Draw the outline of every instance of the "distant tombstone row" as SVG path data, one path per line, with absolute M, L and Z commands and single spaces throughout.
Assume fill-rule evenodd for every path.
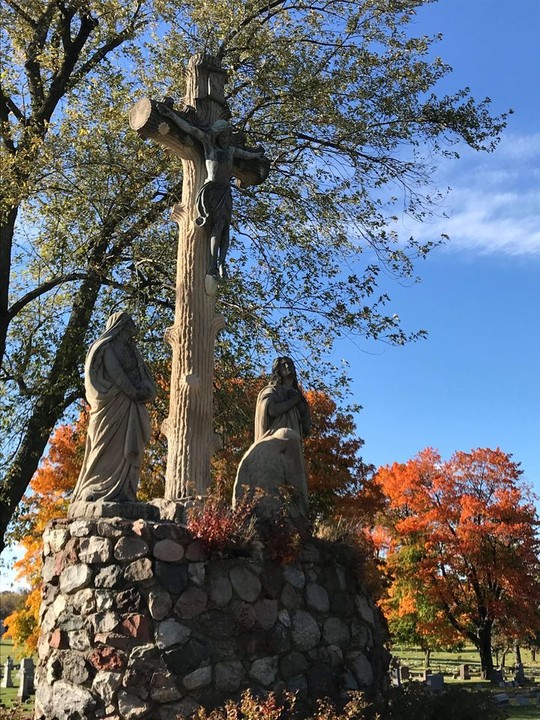
M 32 658 L 23 658 L 20 663 L 19 670 L 19 681 L 18 698 L 23 701 L 29 698 L 34 692 L 34 682 L 35 666 Z M 8 656 L 3 669 L 4 670 L 1 685 L 4 688 L 10 688 L 14 687 L 13 680 L 13 673 L 15 666 L 12 658 Z

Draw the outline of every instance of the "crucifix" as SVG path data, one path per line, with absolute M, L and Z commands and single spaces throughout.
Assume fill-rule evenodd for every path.
M 174 325 L 166 331 L 165 337 L 172 349 L 170 400 L 169 414 L 162 427 L 168 442 L 165 499 L 180 500 L 205 494 L 210 484 L 210 459 L 220 443 L 213 430 L 213 390 L 214 348 L 217 332 L 226 325 L 223 316 L 215 314 L 215 297 L 218 281 L 226 278 L 225 258 L 228 248 L 232 204 L 231 179 L 235 178 L 238 187 L 261 184 L 267 176 L 270 165 L 261 148 L 247 149 L 242 134 L 233 132 L 228 122 L 230 114 L 224 95 L 226 72 L 213 56 L 197 54 L 188 63 L 186 95 L 178 110 L 169 97 L 160 102 L 145 98 L 136 103 L 130 111 L 130 125 L 142 138 L 155 140 L 181 158 L 183 169 L 182 201 L 173 208 L 172 217 L 179 226 Z

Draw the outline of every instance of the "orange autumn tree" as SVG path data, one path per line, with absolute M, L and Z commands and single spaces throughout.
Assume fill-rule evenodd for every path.
M 79 473 L 83 458 L 88 415 L 83 411 L 75 425 L 62 425 L 58 427 L 51 438 L 49 445 L 49 452 L 34 475 L 30 485 L 30 494 L 24 497 L 12 535 L 14 540 L 20 542 L 25 551 L 24 555 L 15 565 L 18 580 L 23 580 L 31 589 L 23 607 L 10 615 L 4 621 L 8 628 L 6 636 L 12 638 L 16 646 L 24 646 L 29 655 L 35 652 L 39 635 L 38 619 L 41 599 L 42 537 L 47 524 L 53 519 L 64 517 L 67 513 L 68 502 Z
M 502 632 L 509 628 L 525 637 L 538 627 L 538 607 L 540 603 L 540 566 L 537 516 L 531 491 L 520 482 L 521 470 L 511 457 L 500 450 L 482 449 L 456 453 L 446 462 L 434 449 L 426 449 L 409 462 L 380 468 L 376 477 L 387 502 L 384 523 L 390 537 L 386 551 L 387 565 L 393 575 L 387 606 L 391 619 L 413 612 L 421 626 L 422 616 L 418 609 L 429 608 L 428 618 L 444 619 L 449 627 L 478 649 L 484 676 L 489 678 L 493 672 L 492 635 L 496 629 Z
M 310 407 L 312 422 L 310 433 L 304 441 L 304 450 L 312 515 L 327 515 L 332 512 L 345 514 L 352 496 L 358 508 L 360 494 L 370 475 L 372 468 L 364 463 L 359 453 L 364 443 L 356 434 L 356 427 L 351 410 L 339 408 L 336 402 L 325 392 L 317 390 L 303 392 Z M 239 461 L 253 441 L 255 408 L 258 394 L 267 382 L 264 378 L 228 378 L 218 382 L 216 390 L 216 425 L 222 446 L 213 459 L 213 474 L 224 498 L 230 499 Z

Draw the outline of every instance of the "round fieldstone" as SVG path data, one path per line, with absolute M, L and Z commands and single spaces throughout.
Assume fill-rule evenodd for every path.
M 118 586 L 122 577 L 122 569 L 116 565 L 110 565 L 100 569 L 97 573 L 95 579 L 94 584 L 96 588 L 114 588 Z
M 207 594 L 202 589 L 195 587 L 191 587 L 181 594 L 175 606 L 175 612 L 181 619 L 190 619 L 199 615 L 206 610 L 208 602 Z
M 104 633 L 113 631 L 116 628 L 120 621 L 120 617 L 116 612 L 110 611 L 100 613 L 96 613 L 89 617 L 96 633 Z
M 282 654 L 291 650 L 290 632 L 280 623 L 276 623 L 269 631 L 266 631 L 266 639 L 265 646 L 268 652 L 275 654 Z
M 320 585 L 312 582 L 307 584 L 306 589 L 306 604 L 309 609 L 320 612 L 327 612 L 330 607 L 330 602 L 327 591 Z
M 123 535 L 127 530 L 127 524 L 119 519 L 104 519 L 97 522 L 97 533 L 99 536 L 111 538 L 117 538 Z
M 150 670 L 157 670 L 160 665 L 161 657 L 160 650 L 153 644 L 147 644 L 135 646 L 132 650 L 129 657 L 129 665 L 130 669 L 149 671 Z
M 286 686 L 289 693 L 295 694 L 302 698 L 307 696 L 308 690 L 308 685 L 306 677 L 302 674 L 301 674 L 294 677 L 287 681 Z
M 103 670 L 99 670 L 93 680 L 92 685 L 92 692 L 97 695 L 107 704 L 112 703 L 116 697 L 116 693 L 121 684 L 121 673 L 115 672 L 111 672 Z
M 106 563 L 110 561 L 112 556 L 112 543 L 110 539 L 93 536 L 81 539 L 79 549 L 79 558 L 81 562 L 89 564 Z
M 198 617 L 197 626 L 201 632 L 213 638 L 222 639 L 233 637 L 238 633 L 238 629 L 231 620 L 230 613 L 220 610 L 211 609 L 203 613 Z
M 355 679 L 360 687 L 368 687 L 372 685 L 374 677 L 373 674 L 373 670 L 369 661 L 363 653 L 359 652 L 351 653 L 347 656 L 347 664 L 352 672 Z
M 150 621 L 146 615 L 138 614 L 133 614 L 123 618 L 118 628 L 122 634 L 135 639 L 140 642 L 147 643 L 150 641 L 151 633 Z
M 78 564 L 67 567 L 62 573 L 60 577 L 60 591 L 64 594 L 71 594 L 90 585 L 93 576 L 90 568 L 84 564 Z
M 194 562 L 198 562 L 205 561 L 208 557 L 208 552 L 204 544 L 201 540 L 195 540 L 188 545 L 185 555 L 187 560 Z
M 166 539 L 159 541 L 155 544 L 153 552 L 155 558 L 162 561 L 174 563 L 183 559 L 184 555 L 184 549 L 182 545 L 170 539 Z
M 116 607 L 120 612 L 127 613 L 136 613 L 140 611 L 143 603 L 141 592 L 135 588 L 130 588 L 118 593 L 115 598 Z
M 266 563 L 260 578 L 262 583 L 264 594 L 270 598 L 278 598 L 284 583 L 283 576 L 280 567 L 275 564 L 270 564 Z
M 93 592 L 93 596 L 95 603 L 95 608 L 97 612 L 101 612 L 113 609 L 115 598 L 113 593 L 109 590 L 103 589 L 95 589 Z
M 315 697 L 336 697 L 338 689 L 335 675 L 332 669 L 324 663 L 320 662 L 315 662 L 310 664 L 305 673 L 308 684 L 310 696 Z
M 306 580 L 304 572 L 300 568 L 293 566 L 287 566 L 283 568 L 283 576 L 287 582 L 291 584 L 294 587 L 300 589 L 304 588 Z
M 39 683 L 37 689 L 35 698 L 37 711 L 42 713 L 46 717 L 53 717 L 68 718 L 80 716 L 92 717 L 93 711 L 95 710 L 96 702 L 90 691 L 86 689 L 65 681 L 61 680 L 54 683 L 50 686 L 45 683 Z
M 188 674 L 183 677 L 183 684 L 188 691 L 198 690 L 199 689 L 208 686 L 212 680 L 212 669 L 210 665 L 205 667 L 199 668 Z
M 238 601 L 234 601 L 232 608 L 232 613 L 235 623 L 244 631 L 250 631 L 255 625 L 257 621 L 255 611 L 252 605 Z
M 344 617 L 352 617 L 355 613 L 355 603 L 351 594 L 345 591 L 341 591 L 331 595 L 331 606 L 332 612 Z
M 117 542 L 114 548 L 114 557 L 121 562 L 131 562 L 140 558 L 147 556 L 149 551 L 148 545 L 142 538 L 136 537 L 121 537 Z
M 123 720 L 141 720 L 149 715 L 151 708 L 150 703 L 130 693 L 120 691 L 118 694 L 118 710 Z
M 155 620 L 163 620 L 169 613 L 173 604 L 170 594 L 164 591 L 151 591 L 148 596 L 148 606 L 151 617 Z
M 74 610 L 81 615 L 85 616 L 97 611 L 97 606 L 95 594 L 95 591 L 89 588 L 84 589 L 73 593 L 71 600 L 71 605 Z
M 177 565 L 160 561 L 156 561 L 155 566 L 155 572 L 156 576 L 167 591 L 174 595 L 178 595 L 187 589 L 189 581 L 187 566 L 184 564 Z
M 238 690 L 244 679 L 245 673 L 242 663 L 238 661 L 217 663 L 215 667 L 215 680 L 217 690 L 223 692 L 232 692 Z
M 192 583 L 197 586 L 201 586 L 204 584 L 206 572 L 206 566 L 204 562 L 191 562 L 188 566 L 188 572 L 189 578 Z
M 168 619 L 159 623 L 156 633 L 156 645 L 161 649 L 169 648 L 171 646 L 184 643 L 189 637 L 192 631 L 189 628 L 173 619 Z
M 144 583 L 153 579 L 152 561 L 148 558 L 141 558 L 130 563 L 124 570 L 124 579 L 129 583 L 136 583 L 134 582 Z
M 376 624 L 375 623 L 374 616 L 374 612 L 372 608 L 365 597 L 361 595 L 356 595 L 356 608 L 364 620 L 372 625 Z
M 298 610 L 293 614 L 292 621 L 292 637 L 294 644 L 298 650 L 303 651 L 310 650 L 318 644 L 321 636 L 319 627 L 315 619 L 307 612 L 302 610 Z
M 165 664 L 170 672 L 179 676 L 183 676 L 190 673 L 202 665 L 208 665 L 212 654 L 212 650 L 210 644 L 196 638 L 190 638 L 184 645 L 167 650 L 164 653 Z
M 62 660 L 62 675 L 63 679 L 76 685 L 81 685 L 87 681 L 89 677 L 89 673 L 86 662 L 82 656 L 75 653 L 64 653 Z
M 150 685 L 150 696 L 155 702 L 164 703 L 172 702 L 181 698 L 182 694 L 177 687 L 176 677 L 170 673 L 161 671 L 153 674 Z
M 278 664 L 278 659 L 275 655 L 274 657 L 266 657 L 260 658 L 252 662 L 249 671 L 250 678 L 254 680 L 264 687 L 267 688 L 273 685 L 276 679 Z
M 45 555 L 60 552 L 64 547 L 69 539 L 70 535 L 69 531 L 65 527 L 60 529 L 48 529 L 43 533 L 44 553 Z
M 72 537 L 87 537 L 91 535 L 95 534 L 96 528 L 95 522 L 83 519 L 79 519 L 72 522 L 69 529 Z
M 301 607 L 302 603 L 302 597 L 299 591 L 294 588 L 288 583 L 286 583 L 281 594 L 280 600 L 282 605 L 289 610 L 295 610 Z
M 283 657 L 282 657 L 279 664 L 281 676 L 286 680 L 305 672 L 309 664 L 304 655 L 295 651 Z
M 242 566 L 235 566 L 230 571 L 229 575 L 232 586 L 239 597 L 246 602 L 252 602 L 257 599 L 261 591 L 261 583 L 258 577 L 251 572 L 246 568 Z
M 81 629 L 81 630 L 68 631 L 68 640 L 70 649 L 83 652 L 87 651 L 91 646 L 91 642 L 89 634 L 87 631 Z
M 371 629 L 355 618 L 352 623 L 352 638 L 356 644 L 364 649 L 370 649 L 373 645 L 373 638 Z
M 350 634 L 348 626 L 341 619 L 331 617 L 326 620 L 323 627 L 323 640 L 330 645 L 336 645 L 343 648 L 349 644 L 350 638 Z
M 343 653 L 340 647 L 332 644 L 325 648 L 321 648 L 319 654 L 321 660 L 326 663 L 332 667 L 341 667 L 343 664 Z
M 233 592 L 231 583 L 227 576 L 220 575 L 210 577 L 210 597 L 213 603 L 219 607 L 223 607 L 229 603 L 232 597 Z
M 98 670 L 119 671 L 124 670 L 126 663 L 126 656 L 121 650 L 105 646 L 101 647 L 95 648 L 88 657 L 88 661 L 92 667 Z M 84 664 L 82 657 L 72 654 L 68 657 L 75 668 L 80 668 L 80 664 Z M 66 671 L 66 662 L 64 659 L 64 675 Z M 75 679 L 71 679 L 72 682 L 78 683 L 79 681 Z M 78 669 L 73 672 L 80 672 Z
M 263 629 L 268 630 L 273 627 L 277 619 L 277 611 L 278 605 L 276 599 L 261 599 L 255 604 L 254 608 L 257 621 Z

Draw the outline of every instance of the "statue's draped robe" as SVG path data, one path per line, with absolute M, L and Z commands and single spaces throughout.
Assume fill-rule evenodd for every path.
M 262 491 L 263 497 L 257 502 L 260 514 L 270 516 L 278 510 L 285 499 L 288 503 L 288 513 L 293 518 L 308 517 L 308 494 L 302 440 L 308 431 L 310 422 L 309 409 L 303 395 L 297 404 L 286 412 L 274 417 L 269 413 L 269 408 L 272 403 L 282 403 L 290 398 L 290 389 L 280 384 L 270 384 L 260 392 L 257 401 L 255 419 L 255 440 L 242 459 L 239 466 L 233 492 L 233 507 L 247 494 L 248 498 L 255 499 L 257 492 Z M 302 416 L 297 407 L 302 404 Z M 288 498 L 287 491 L 292 492 Z
M 132 342 L 129 347 L 129 352 L 115 353 L 114 341 L 124 325 L 126 316 L 121 312 L 110 319 L 106 332 L 91 346 L 85 364 L 85 386 L 87 400 L 90 406 L 90 418 L 84 460 L 72 501 L 94 501 L 119 502 L 136 500 L 136 495 L 143 450 L 150 437 L 151 426 L 148 412 L 143 402 L 133 401 L 120 387 L 128 382 L 138 389 L 154 389 L 153 381 L 141 355 Z
M 286 386 L 278 384 L 270 384 L 260 391 L 257 401 L 255 419 L 255 436 L 254 441 L 257 442 L 269 431 L 273 431 L 283 428 L 289 428 L 295 430 L 301 438 L 305 437 L 309 428 L 309 420 L 303 421 L 298 410 L 298 406 L 294 406 L 286 412 L 276 417 L 272 417 L 269 412 L 269 407 L 271 403 L 281 403 L 290 398 L 289 390 Z M 299 403 L 306 404 L 307 416 L 309 419 L 309 413 L 306 402 L 302 396 Z

